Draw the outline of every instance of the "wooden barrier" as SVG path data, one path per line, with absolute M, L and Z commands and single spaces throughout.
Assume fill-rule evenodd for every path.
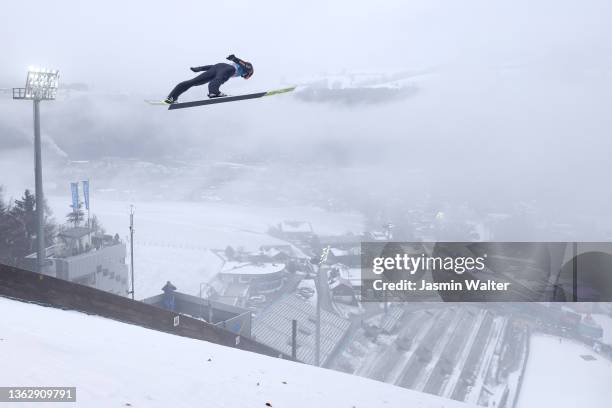
M 113 319 L 118 321 L 189 338 L 197 339 L 261 354 L 292 360 L 290 356 L 247 337 L 239 336 L 231 332 L 199 320 L 138 301 L 86 286 L 13 267 L 0 264 L 0 296 L 68 310 L 74 310 Z

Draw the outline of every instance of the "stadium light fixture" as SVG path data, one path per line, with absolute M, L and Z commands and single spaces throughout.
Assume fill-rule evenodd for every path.
M 37 264 L 36 271 L 40 273 L 44 273 L 45 260 L 46 256 L 45 252 L 44 227 L 44 202 L 42 176 L 42 167 L 40 125 L 40 117 L 39 102 L 45 100 L 53 100 L 56 98 L 59 81 L 59 71 L 33 67 L 29 68 L 25 88 L 13 88 L 13 99 L 20 100 L 32 100 L 34 109 L 34 139 L 35 161 L 35 189 L 37 224 Z
M 30 67 L 27 76 L 25 88 L 13 88 L 13 99 L 38 100 L 55 100 L 59 83 L 59 71 L 34 67 Z

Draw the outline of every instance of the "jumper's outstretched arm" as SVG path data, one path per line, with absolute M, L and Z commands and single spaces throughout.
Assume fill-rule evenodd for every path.
M 211 68 L 213 66 L 211 65 L 204 65 L 206 66 L 192 67 L 189 69 L 194 72 L 198 72 L 205 71 Z

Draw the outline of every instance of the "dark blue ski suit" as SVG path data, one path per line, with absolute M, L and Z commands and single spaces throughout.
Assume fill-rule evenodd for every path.
M 183 93 L 194 86 L 199 86 L 208 83 L 209 94 L 216 94 L 220 92 L 219 87 L 233 76 L 238 76 L 240 67 L 239 67 L 225 63 L 219 63 L 212 65 L 208 65 L 192 68 L 192 71 L 197 72 L 203 72 L 192 79 L 181 82 L 172 90 L 169 96 L 175 100 Z

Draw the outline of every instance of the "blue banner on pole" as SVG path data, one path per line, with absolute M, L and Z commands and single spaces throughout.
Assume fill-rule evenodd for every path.
M 72 207 L 75 212 L 78 208 L 79 197 L 78 188 L 78 183 L 74 182 L 72 183 L 71 183 L 72 203 Z
M 84 180 L 83 182 L 82 180 L 83 187 L 83 191 L 85 207 L 88 211 L 89 209 L 89 180 Z

